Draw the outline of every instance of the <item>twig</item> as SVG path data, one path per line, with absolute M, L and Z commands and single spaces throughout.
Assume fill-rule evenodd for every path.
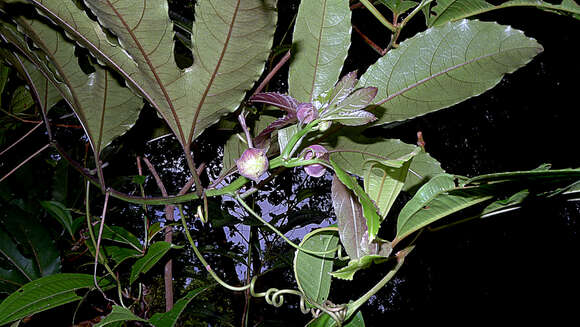
M 1 152 L 0 151 L 0 156 L 1 156 L 19 143 L 32 133 L 38 128 L 42 125 L 42 122 L 38 122 L 36 126 L 34 127 L 24 135 Z
M 0 179 L 0 182 L 4 181 L 7 178 L 25 164 L 33 158 L 39 154 L 51 145 L 49 142 L 48 144 L 47 144 L 38 150 L 19 164 L 4 176 Z
M 95 287 L 101 292 L 105 299 L 109 301 L 114 303 L 114 301 L 110 300 L 105 294 L 98 284 L 97 278 L 97 274 L 98 260 L 100 253 L 100 244 L 102 239 L 102 235 L 105 223 L 106 214 L 107 210 L 109 196 L 109 192 L 106 192 L 101 219 L 99 230 L 99 232 L 96 243 L 94 267 L 93 276 Z M 90 229 L 93 227 L 89 224 L 88 227 Z M 122 297 L 119 298 L 122 300 Z M 88 184 L 87 187 L 88 190 Z M 88 207 L 88 202 L 87 205 Z
M 264 79 L 260 84 L 253 94 L 254 95 L 261 92 L 267 84 L 271 79 L 279 70 L 290 58 L 291 54 L 291 50 L 288 50 L 287 52 L 271 71 L 270 71 Z
M 172 261 L 170 258 L 165 265 L 164 272 L 165 296 L 166 312 L 170 311 L 173 307 L 174 303 L 173 294 L 173 285 L 172 278 L 173 280 L 172 267 Z M 148 159 L 144 157 L 143 160 L 147 166 L 154 178 L 163 196 L 167 198 L 168 194 L 167 191 L 162 181 L 159 176 L 154 167 Z M 165 211 L 166 221 L 174 221 L 174 213 L 175 205 L 165 205 Z M 167 224 L 165 231 L 165 242 L 172 243 L 173 230 L 170 224 Z M 194 171 L 193 173 L 195 174 L 198 172 Z
M 353 24 L 352 25 L 352 26 L 355 32 L 359 34 L 368 45 L 376 51 L 379 55 L 384 56 L 384 55 L 387 51 L 387 49 L 383 49 L 375 43 L 369 38 L 359 29 Z

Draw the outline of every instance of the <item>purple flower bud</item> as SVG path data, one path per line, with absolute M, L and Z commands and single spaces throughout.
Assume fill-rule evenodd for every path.
M 297 110 L 297 117 L 300 123 L 305 124 L 307 124 L 311 122 L 319 117 L 317 109 L 315 108 L 314 107 L 312 103 L 302 103 L 298 105 Z
M 313 157 L 319 158 L 327 154 L 329 152 L 325 148 L 319 145 L 311 145 L 304 150 L 304 159 L 309 160 L 315 158 Z M 304 167 L 305 171 L 309 176 L 316 177 L 320 177 L 324 175 L 326 171 L 325 165 L 317 164 L 312 164 Z
M 268 159 L 266 155 L 266 151 L 263 149 L 251 148 L 247 148 L 243 153 L 240 159 L 236 160 L 236 165 L 241 175 L 252 180 L 258 181 L 260 177 L 268 170 L 269 164 Z

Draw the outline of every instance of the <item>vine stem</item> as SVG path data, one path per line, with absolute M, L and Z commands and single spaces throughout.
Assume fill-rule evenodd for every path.
M 331 250 L 320 252 L 312 251 L 305 249 L 294 243 L 290 240 L 282 233 L 276 228 L 272 225 L 267 222 L 248 206 L 248 204 L 243 200 L 239 194 L 236 194 L 236 198 L 239 203 L 253 216 L 269 228 L 283 239 L 290 245 L 296 249 L 303 252 L 313 255 L 322 255 L 332 253 L 338 251 L 338 247 Z
M 238 287 L 230 285 L 224 281 L 213 271 L 211 267 L 205 259 L 195 244 L 187 226 L 186 221 L 186 217 L 184 213 L 181 205 L 177 205 L 180 213 L 180 219 L 182 223 L 186 237 L 194 252 L 196 257 L 197 257 L 208 272 L 221 286 L 232 291 L 244 291 L 250 288 L 251 284 L 246 285 Z
M 165 298 L 166 312 L 172 310 L 174 305 L 173 278 L 172 261 L 171 259 L 166 262 L 164 269 L 164 276 Z M 143 160 L 151 173 L 153 175 L 157 185 L 164 197 L 168 196 L 167 191 L 160 177 L 155 168 L 147 158 L 143 156 Z M 166 221 L 174 221 L 174 212 L 175 205 L 165 205 L 165 215 Z M 173 243 L 173 232 L 171 224 L 167 224 L 165 231 L 165 241 L 169 243 Z
M 97 264 L 98 264 L 100 241 L 102 233 L 102 229 L 104 224 L 101 224 L 98 241 L 95 238 L 94 232 L 92 226 L 90 211 L 90 183 L 88 180 L 86 184 L 85 212 L 89 237 L 95 249 L 95 257 L 94 272 L 93 277 L 95 286 L 101 293 L 106 300 L 110 302 L 116 303 L 116 302 L 108 298 L 104 292 L 98 284 L 96 276 Z M 104 266 L 107 271 L 116 281 L 120 300 L 124 307 L 121 294 L 121 285 L 119 280 L 112 270 L 108 265 L 105 257 L 102 257 Z M 106 208 L 106 201 L 105 203 L 105 210 Z
M 186 221 L 186 216 L 181 205 L 178 206 L 181 218 L 180 219 L 187 239 L 193 250 L 196 257 L 197 257 L 208 272 L 216 282 L 225 288 L 232 291 L 241 292 L 249 290 L 252 297 L 264 297 L 267 303 L 276 307 L 280 307 L 284 303 L 283 294 L 289 294 L 296 295 L 301 297 L 300 306 L 302 312 L 307 314 L 308 310 L 303 295 L 300 291 L 294 290 L 280 290 L 273 288 L 269 289 L 265 292 L 258 293 L 254 292 L 254 286 L 258 276 L 254 276 L 249 284 L 242 286 L 232 286 L 224 281 L 214 272 L 197 247 L 189 231 Z
M 380 22 L 392 32 L 394 33 L 397 31 L 397 27 L 395 26 L 386 19 L 372 3 L 368 0 L 360 0 L 360 1 Z
M 0 156 L 1 156 L 18 144 L 28 136 L 31 134 L 44 123 L 42 122 L 38 122 L 35 126 L 24 135 L 5 149 L 0 152 Z
M 372 288 L 366 293 L 358 299 L 348 306 L 348 312 L 347 316 L 352 315 L 359 307 L 365 303 L 375 294 L 388 283 L 401 267 L 402 266 L 407 255 L 412 251 L 414 247 L 409 247 L 400 251 L 396 254 L 397 262 L 396 266 L 391 270 Z
M 19 164 L 4 176 L 0 179 L 0 182 L 4 181 L 4 180 L 10 176 L 16 171 L 33 158 L 39 154 L 47 148 L 51 146 L 51 144 L 49 143 L 44 146 L 31 155 Z

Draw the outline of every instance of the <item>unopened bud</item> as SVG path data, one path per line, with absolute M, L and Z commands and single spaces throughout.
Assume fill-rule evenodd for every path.
M 240 159 L 236 160 L 236 165 L 241 175 L 254 181 L 258 181 L 260 177 L 268 170 L 269 164 L 266 154 L 266 151 L 263 149 L 251 148 L 247 148 L 243 153 Z
M 305 149 L 304 159 L 309 160 L 315 158 L 319 158 L 327 154 L 329 152 L 325 148 L 319 145 L 311 145 Z M 312 164 L 304 167 L 305 171 L 309 176 L 316 177 L 320 177 L 324 175 L 326 171 L 325 165 L 317 164 Z

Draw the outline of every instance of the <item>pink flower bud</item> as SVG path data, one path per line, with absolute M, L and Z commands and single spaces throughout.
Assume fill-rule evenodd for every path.
M 297 110 L 297 117 L 300 123 L 305 124 L 307 124 L 311 122 L 319 117 L 317 109 L 315 108 L 314 107 L 312 103 L 302 103 L 298 105 Z
M 313 157 L 319 158 L 327 154 L 329 152 L 325 148 L 319 145 L 311 145 L 304 150 L 304 159 L 309 160 L 315 158 Z M 309 176 L 316 177 L 320 177 L 324 175 L 326 171 L 325 165 L 317 164 L 312 164 L 304 167 L 305 171 Z
M 260 177 L 268 170 L 269 164 L 268 159 L 266 155 L 266 151 L 263 149 L 251 148 L 247 148 L 243 153 L 240 159 L 236 160 L 236 165 L 241 175 L 252 180 L 258 181 Z

